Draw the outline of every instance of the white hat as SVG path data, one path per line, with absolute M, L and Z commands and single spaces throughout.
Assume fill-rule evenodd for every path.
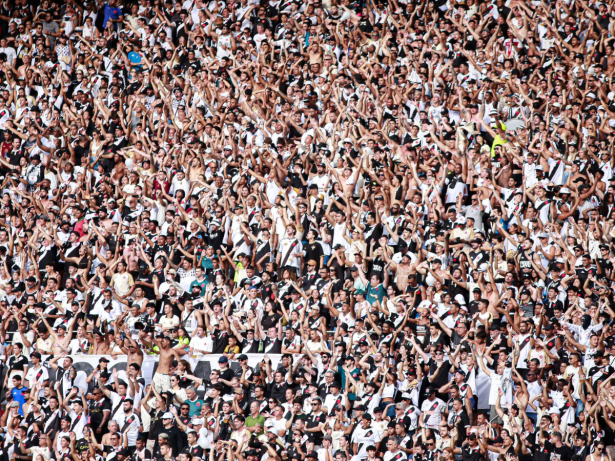
M 461 216 L 457 218 L 455 222 L 456 223 L 465 225 L 467 221 L 465 217 Z
M 169 283 L 165 282 L 164 282 L 160 284 L 159 289 L 159 293 L 163 294 L 167 292 L 168 291 L 170 287 Z
M 162 417 L 161 419 L 174 419 L 174 418 L 173 414 L 169 412 L 165 412 Z
M 462 294 L 457 294 L 454 299 L 455 300 L 461 304 L 465 305 L 466 303 L 466 302 Z
M 431 301 L 427 300 L 423 300 L 417 307 L 417 309 L 423 308 L 426 309 L 430 309 L 432 305 Z

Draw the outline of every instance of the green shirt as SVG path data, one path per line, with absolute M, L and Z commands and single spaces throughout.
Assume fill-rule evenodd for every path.
M 190 407 L 190 411 L 189 415 L 190 417 L 194 417 L 196 415 L 200 415 L 204 402 L 202 399 L 198 399 L 194 401 L 190 401 L 188 398 L 187 400 L 185 400 L 184 404 L 188 404 Z
M 208 279 L 206 277 L 201 281 L 195 280 L 191 283 L 190 290 L 191 291 L 194 286 L 199 286 L 201 289 L 201 294 L 204 295 L 205 293 L 206 286 L 210 283 Z
M 373 287 L 370 282 L 368 289 L 366 297 L 366 301 L 371 304 L 375 304 L 376 298 L 381 304 L 383 299 L 386 294 L 386 290 L 382 284 L 377 285 L 379 286 Z
M 264 432 L 263 427 L 264 429 L 265 417 L 259 414 L 255 419 L 251 415 L 246 418 L 245 422 L 245 426 L 249 428 L 257 425 L 261 427 L 263 429 L 258 433 L 253 433 L 257 436 L 262 435 Z

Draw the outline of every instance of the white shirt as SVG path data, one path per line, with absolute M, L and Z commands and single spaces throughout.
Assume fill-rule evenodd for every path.
M 432 401 L 428 400 L 428 399 L 424 401 L 421 407 L 421 411 L 424 415 L 423 421 L 426 427 L 432 429 L 438 429 L 439 424 L 442 418 L 441 412 L 447 406 L 444 402 L 438 398 L 437 398 Z
M 205 336 L 201 338 L 196 335 L 190 340 L 190 346 L 194 351 L 198 350 L 199 351 L 203 351 L 211 353 L 213 349 L 213 341 L 211 337 Z M 204 355 L 200 352 L 193 352 L 193 355 L 199 356 Z
M 133 412 L 130 416 L 123 415 L 124 417 L 120 424 L 120 432 L 124 431 L 126 427 L 128 427 L 127 438 L 129 447 L 136 445 L 136 440 L 139 435 L 140 420 L 138 416 Z
M 371 427 L 365 429 L 359 426 L 358 425 L 353 434 L 352 439 L 352 443 L 358 444 L 358 451 L 357 455 L 356 455 L 358 459 L 363 459 L 367 458 L 367 452 L 366 448 L 371 445 L 375 445 L 380 442 L 381 438 L 379 432 L 375 428 Z

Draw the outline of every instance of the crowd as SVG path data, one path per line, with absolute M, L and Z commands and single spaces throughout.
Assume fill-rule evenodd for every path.
M 615 461 L 615 194 L 615 8 L 612 1 L 582 0 L 306 0 L 15 0 L 2 0 L 0 8 L 0 346 L 3 356 L 0 401 L 0 461 Z

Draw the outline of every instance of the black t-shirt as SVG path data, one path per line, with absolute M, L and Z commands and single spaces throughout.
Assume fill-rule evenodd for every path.
M 15 371 L 24 371 L 24 367 L 28 365 L 28 359 L 23 355 L 21 355 L 18 357 L 13 356 L 9 357 L 8 364 L 10 370 Z M 25 380 L 25 376 L 22 376 L 22 380 Z
M 434 389 L 438 389 L 448 383 L 448 376 L 451 366 L 450 362 L 446 361 L 442 364 L 438 375 L 435 379 L 431 384 Z M 432 357 L 429 362 L 430 371 L 430 375 L 434 374 L 438 367 L 438 365 Z
M 267 384 L 267 389 L 269 396 L 274 398 L 282 403 L 286 403 L 286 390 L 290 387 L 286 381 L 281 382 L 283 383 L 277 383 L 273 382 Z
M 322 411 L 317 415 L 313 414 L 308 416 L 307 423 L 307 428 L 310 429 L 316 427 L 320 424 L 324 424 L 326 421 L 326 416 Z M 313 432 L 314 438 L 314 443 L 317 445 L 321 445 L 323 436 L 322 432 Z
M 229 368 L 225 369 L 224 371 L 220 370 L 220 378 L 226 381 L 230 381 L 235 377 L 235 373 Z M 224 385 L 224 389 L 223 394 L 230 394 L 232 390 L 230 386 L 228 386 Z
M 192 447 L 188 446 L 184 448 L 183 452 L 189 454 L 190 454 L 194 457 L 202 459 L 204 458 L 204 450 L 198 444 L 194 447 Z
M 173 450 L 173 455 L 176 456 L 183 450 L 184 444 L 184 434 L 181 430 L 174 426 L 169 427 L 168 429 L 163 427 L 158 434 L 167 434 L 169 443 L 170 443 Z
M 90 400 L 89 405 L 90 423 L 93 428 L 97 428 L 101 426 L 104 416 L 104 411 L 111 411 L 112 407 L 111 402 L 106 397 L 98 401 Z
M 269 328 L 273 327 L 277 327 L 279 321 L 282 317 L 279 313 L 275 312 L 274 313 L 265 315 L 261 320 L 261 324 L 265 333 Z
M 20 161 L 24 156 L 24 152 L 21 148 L 17 150 L 12 150 L 6 154 L 6 156 L 11 166 L 18 166 L 20 165 Z
M 306 243 L 303 247 L 306 253 L 306 255 L 304 258 L 305 261 L 313 260 L 316 261 L 316 269 L 318 270 L 320 262 L 320 259 L 324 254 L 322 246 L 319 242 L 315 241 L 314 243 Z
M 148 440 L 157 440 L 158 435 L 163 428 L 163 424 L 161 419 L 165 412 L 157 410 L 152 407 L 149 413 L 151 419 L 150 424 L 150 430 L 148 436 Z
M 477 446 L 473 448 L 468 445 L 464 445 L 463 447 L 462 445 L 462 453 L 461 453 L 463 461 L 478 461 L 481 457 L 480 449 L 478 445 Z
M 544 443 L 544 448 L 547 449 L 550 454 L 550 459 L 553 461 L 561 460 L 559 461 L 567 461 L 571 460 L 574 453 L 572 451 L 567 445 L 562 445 L 561 447 L 557 447 L 550 442 L 546 441 Z
M 215 329 L 213 335 L 213 343 L 212 354 L 222 354 L 228 345 L 228 332 L 221 330 Z

